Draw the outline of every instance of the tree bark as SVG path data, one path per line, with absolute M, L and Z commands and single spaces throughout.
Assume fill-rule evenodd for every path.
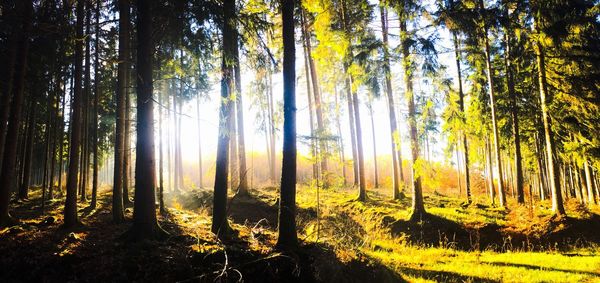
M 229 156 L 231 117 L 232 107 L 231 103 L 232 88 L 234 88 L 232 59 L 234 58 L 235 50 L 236 31 L 232 22 L 235 16 L 235 0 L 226 0 L 223 2 L 222 51 L 222 65 L 221 92 L 219 124 L 219 132 L 217 150 L 217 156 L 215 172 L 212 224 L 211 231 L 220 238 L 225 238 L 229 233 L 231 229 L 227 220 L 227 198 L 229 167 Z
M 236 101 L 236 108 L 238 148 L 239 174 L 239 184 L 238 193 L 244 194 L 248 194 L 247 168 L 246 161 L 245 139 L 244 126 L 243 101 L 242 93 L 241 74 L 238 40 L 234 40 L 235 48 L 234 71 L 235 75 Z
M 383 59 L 385 82 L 385 91 L 387 98 L 388 109 L 390 125 L 390 131 L 392 155 L 392 177 L 393 199 L 399 199 L 403 196 L 400 191 L 401 183 L 400 178 L 401 170 L 401 165 L 398 159 L 398 148 L 401 146 L 396 117 L 396 111 L 394 101 L 393 90 L 391 81 L 392 77 L 390 67 L 388 35 L 388 16 L 387 9 L 381 5 L 380 8 L 380 15 L 382 27 L 383 47 Z
M 123 197 L 124 175 L 125 139 L 126 107 L 127 85 L 127 71 L 129 67 L 130 54 L 129 45 L 130 33 L 129 28 L 130 8 L 130 4 L 129 0 L 119 0 L 119 49 L 118 80 L 118 84 L 116 94 L 117 111 L 115 143 L 114 177 L 112 199 L 112 214 L 114 222 L 119 223 L 124 222 L 124 206 Z
M 488 85 L 488 90 L 490 101 L 494 144 L 496 163 L 498 170 L 498 189 L 499 205 L 502 207 L 506 207 L 506 201 L 505 190 L 503 180 L 501 157 L 496 112 L 496 106 L 494 90 L 494 75 L 491 63 L 491 54 L 488 33 L 488 28 L 487 23 L 483 19 L 483 29 L 484 51 L 486 62 L 486 69 Z M 482 13 L 485 11 L 485 8 L 483 0 L 479 0 L 479 7 Z
M 276 246 L 280 248 L 294 248 L 298 246 L 295 217 L 296 211 L 296 160 L 297 156 L 296 139 L 296 112 L 295 81 L 296 77 L 295 70 L 295 47 L 294 24 L 294 0 L 282 0 L 283 47 L 284 49 L 283 58 L 284 108 L 284 127 L 283 150 L 282 176 L 280 194 L 280 202 L 278 222 L 278 238 Z
M 369 107 L 368 107 L 371 125 L 372 132 L 373 152 L 374 172 L 374 178 L 375 188 L 378 188 L 379 186 L 378 166 L 377 165 L 377 153 L 376 140 L 375 127 L 373 113 L 372 102 L 371 100 Z
M 138 34 L 137 45 L 137 124 L 135 179 L 133 224 L 128 233 L 129 237 L 134 240 L 153 239 L 161 238 L 167 233 L 158 225 L 156 214 L 155 197 L 156 177 L 154 137 L 154 118 L 153 111 L 154 107 L 153 92 L 153 57 L 155 52 L 153 26 L 153 18 L 154 0 L 146 0 L 137 2 L 137 28 Z
M 69 160 L 67 180 L 67 193 L 64 212 L 64 227 L 67 228 L 73 227 L 79 223 L 77 212 L 77 195 L 79 166 L 81 145 L 82 115 L 82 86 L 83 52 L 83 42 L 84 0 L 78 0 L 76 6 L 76 15 L 77 19 L 76 28 L 75 55 L 74 81 L 73 92 L 71 127 L 71 141 L 69 145 Z
M 410 54 L 410 48 L 406 20 L 402 19 L 400 23 L 400 34 L 404 73 L 405 92 L 405 96 L 408 106 L 408 119 L 411 143 L 412 165 L 412 214 L 410 218 L 412 221 L 421 219 L 426 213 L 424 205 L 421 181 L 420 173 L 416 171 L 416 166 L 419 161 L 419 146 L 416 111 L 413 89 L 412 62 Z
M 356 132 L 356 141 L 358 162 L 359 180 L 359 189 L 358 200 L 363 201 L 367 200 L 366 189 L 365 172 L 364 163 L 364 159 L 362 139 L 362 129 L 360 115 L 359 104 L 358 97 L 356 91 L 352 91 L 352 98 L 355 122 Z M 350 86 L 352 83 L 352 78 L 349 74 Z
M 28 199 L 29 188 L 31 179 L 30 177 L 31 173 L 33 144 L 36 115 L 37 104 L 36 100 L 38 94 L 32 93 L 32 98 L 28 106 L 29 110 L 25 137 L 25 151 L 22 168 L 23 168 L 22 176 L 19 189 L 19 199 Z
M 554 214 L 560 217 L 566 216 L 560 188 L 559 189 L 560 179 L 556 171 L 557 161 L 554 157 L 555 147 L 553 135 L 551 127 L 551 118 L 548 112 L 548 106 L 550 103 L 550 98 L 548 93 L 546 73 L 545 56 L 542 45 L 538 40 L 535 44 L 536 59 L 537 65 L 540 99 L 542 114 L 542 118 L 544 129 L 544 136 L 546 152 L 549 185 L 552 196 L 552 210 Z M 537 16 L 535 20 L 536 30 L 539 23 L 539 16 Z

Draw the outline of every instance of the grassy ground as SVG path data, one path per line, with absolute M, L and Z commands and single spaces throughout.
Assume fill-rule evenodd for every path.
M 362 203 L 354 201 L 356 191 L 349 189 L 319 190 L 301 186 L 298 190 L 298 228 L 303 247 L 295 253 L 282 253 L 272 249 L 276 239 L 277 188 L 254 189 L 250 197 L 232 197 L 229 208 L 230 222 L 238 234 L 229 241 L 220 242 L 210 234 L 210 207 L 212 202 L 210 190 L 197 190 L 168 198 L 169 213 L 159 217 L 159 223 L 172 235 L 165 242 L 127 243 L 118 238 L 129 228 L 130 223 L 112 224 L 110 214 L 110 193 L 102 193 L 98 209 L 90 210 L 84 202 L 79 205 L 84 226 L 70 231 L 60 230 L 62 201 L 48 202 L 43 215 L 39 206 L 39 191 L 35 191 L 31 201 L 13 204 L 13 215 L 21 219 L 22 224 L 0 231 L 0 281 L 179 281 L 206 282 L 218 280 L 235 282 L 241 278 L 248 282 L 406 282 L 600 282 L 600 232 L 600 218 L 597 211 L 589 211 L 574 202 L 568 202 L 568 219 L 558 220 L 549 216 L 548 202 L 533 208 L 511 204 L 512 210 L 507 211 L 487 205 L 482 199 L 467 207 L 461 200 L 435 193 L 428 194 L 425 199 L 429 214 L 418 222 L 408 222 L 410 199 L 391 201 L 387 189 L 369 190 L 369 201 Z M 125 215 L 131 220 L 131 207 Z

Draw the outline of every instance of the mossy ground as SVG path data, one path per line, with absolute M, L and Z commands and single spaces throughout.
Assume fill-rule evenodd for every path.
M 387 189 L 369 190 L 369 200 L 363 203 L 356 201 L 356 189 L 321 189 L 317 198 L 317 189 L 306 186 L 298 186 L 298 227 L 302 248 L 292 253 L 273 250 L 276 239 L 277 213 L 277 188 L 269 187 L 251 191 L 251 196 L 232 196 L 229 208 L 230 222 L 237 235 L 225 242 L 219 241 L 210 232 L 211 190 L 197 190 L 167 197 L 169 214 L 159 216 L 159 222 L 171 236 L 163 242 L 130 243 L 118 239 L 131 223 L 111 224 L 109 192 L 100 194 L 98 209 L 90 210 L 85 203 L 80 203 L 80 217 L 84 225 L 72 231 L 59 230 L 62 219 L 62 201 L 49 201 L 42 215 L 38 190 L 34 190 L 29 202 L 12 203 L 14 216 L 21 220 L 21 224 L 0 231 L 0 281 L 177 281 L 206 282 L 218 280 L 235 282 L 241 278 L 247 282 L 404 282 L 600 282 L 600 217 L 596 208 L 590 211 L 572 200 L 567 206 L 570 218 L 558 221 L 550 216 L 549 203 L 543 202 L 533 207 L 509 203 L 510 211 L 491 206 L 482 198 L 467 206 L 463 200 L 435 193 L 427 194 L 425 200 L 429 215 L 417 222 L 409 222 L 410 199 L 392 200 Z M 131 219 L 131 208 L 127 208 L 126 218 Z

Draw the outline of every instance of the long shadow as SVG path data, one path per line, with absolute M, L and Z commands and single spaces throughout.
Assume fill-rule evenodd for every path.
M 458 273 L 451 272 L 445 271 L 441 271 L 422 269 L 418 269 L 407 267 L 399 267 L 400 272 L 411 276 L 425 279 L 432 280 L 439 282 L 474 282 L 493 283 L 497 283 L 501 281 L 479 277 L 463 275 Z
M 508 267 L 527 268 L 525 269 L 544 271 L 555 271 L 569 273 L 578 274 L 582 274 L 599 277 L 600 273 L 588 271 L 584 271 L 565 269 L 558 268 L 552 267 L 545 267 L 533 265 L 503 262 L 483 262 L 483 263 L 491 265 Z

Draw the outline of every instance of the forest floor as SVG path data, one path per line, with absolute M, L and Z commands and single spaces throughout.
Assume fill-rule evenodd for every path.
M 487 205 L 484 200 L 467 205 L 459 199 L 435 193 L 427 195 L 425 199 L 429 214 L 418 221 L 409 222 L 410 198 L 391 200 L 386 189 L 369 190 L 369 200 L 363 203 L 355 201 L 355 190 L 347 189 L 320 190 L 317 203 L 317 190 L 301 185 L 298 189 L 298 230 L 302 247 L 294 253 L 283 253 L 272 249 L 276 240 L 277 210 L 277 188 L 252 189 L 250 196 L 231 196 L 228 213 L 236 236 L 225 242 L 218 241 L 210 232 L 211 190 L 196 190 L 167 197 L 169 213 L 159 216 L 160 225 L 171 235 L 165 240 L 158 242 L 129 243 L 119 237 L 130 227 L 131 223 L 115 224 L 111 222 L 109 192 L 101 192 L 97 209 L 90 210 L 87 203 L 79 203 L 81 226 L 73 230 L 62 230 L 62 201 L 49 201 L 42 212 L 38 190 L 33 191 L 30 200 L 12 203 L 12 215 L 21 220 L 21 224 L 0 230 L 0 282 L 118 281 L 187 282 L 242 281 L 251 282 L 564 282 L 600 282 L 600 210 L 591 211 L 575 202 L 567 201 L 568 219 L 556 219 L 550 216 L 549 203 L 543 202 L 534 208 L 511 204 L 512 210 L 507 211 Z M 126 210 L 126 218 L 132 219 L 131 207 Z

